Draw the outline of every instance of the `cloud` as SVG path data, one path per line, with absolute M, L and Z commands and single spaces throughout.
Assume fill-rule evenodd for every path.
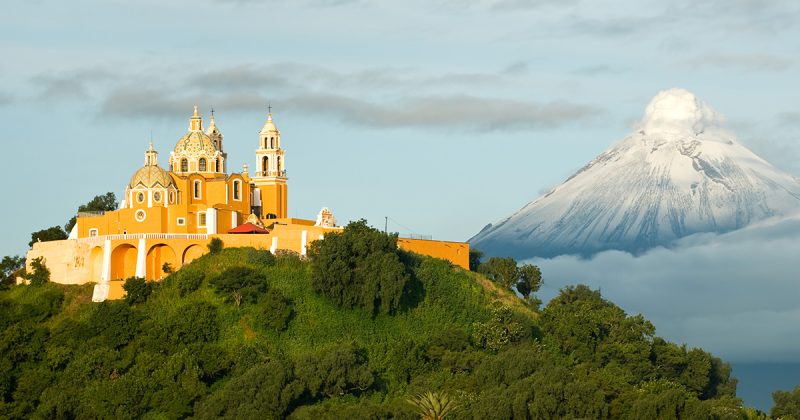
M 375 127 L 467 127 L 486 131 L 540 128 L 554 128 L 570 123 L 586 121 L 601 112 L 597 109 L 589 106 L 564 102 L 537 103 L 505 99 L 479 97 L 466 95 L 432 96 L 413 96 L 386 103 L 371 102 L 349 97 L 327 94 L 306 94 L 282 100 L 283 106 L 300 110 L 306 113 L 326 114 L 347 123 Z
M 3 107 L 8 105 L 12 103 L 13 99 L 11 95 L 6 93 L 0 92 L 0 107 Z
M 777 117 L 780 124 L 784 126 L 800 127 L 800 112 L 783 112 L 785 113 L 780 113 Z
M 582 283 L 600 289 L 605 296 L 631 313 L 641 313 L 655 324 L 660 335 L 674 341 L 704 348 L 730 361 L 800 361 L 800 335 L 796 332 L 800 321 L 800 285 L 797 268 L 797 250 L 800 245 L 800 216 L 779 220 L 769 220 L 741 230 L 721 235 L 704 234 L 686 237 L 673 249 L 655 249 L 639 257 L 615 251 L 601 253 L 589 260 L 563 256 L 547 260 L 534 260 L 542 268 L 547 286 L 542 291 L 546 298 L 552 296 L 564 285 Z
M 704 67 L 735 68 L 746 71 L 784 71 L 794 66 L 794 60 L 788 57 L 778 55 L 762 53 L 711 53 L 696 56 L 684 61 L 686 64 L 700 66 Z
M 162 119 L 170 119 L 188 115 L 193 104 L 211 106 L 228 111 L 263 111 L 269 102 L 267 98 L 257 93 L 239 93 L 219 95 L 200 94 L 196 95 L 168 96 L 162 89 L 151 88 L 147 89 L 129 87 L 114 90 L 106 97 L 101 106 L 101 115 L 112 117 L 142 117 Z
M 98 69 L 78 69 L 80 70 L 69 71 L 52 74 L 48 73 L 33 76 L 30 80 L 33 85 L 37 87 L 39 91 L 37 99 L 43 101 L 50 101 L 76 99 L 84 99 L 90 96 L 91 87 L 101 82 L 106 82 L 115 78 L 111 72 Z

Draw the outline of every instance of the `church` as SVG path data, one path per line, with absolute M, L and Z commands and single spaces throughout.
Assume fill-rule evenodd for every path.
M 207 252 L 206 244 L 214 237 L 221 239 L 226 247 L 251 247 L 278 252 L 294 252 L 304 257 L 310 242 L 324 238 L 326 233 L 341 231 L 329 209 L 323 207 L 315 220 L 292 218 L 287 213 L 288 190 L 285 154 L 280 133 L 270 111 L 258 135 L 254 170 L 251 176 L 245 163 L 240 173 L 228 172 L 227 155 L 224 150 L 224 136 L 217 126 L 213 111 L 206 129 L 195 105 L 187 131 L 176 143 L 168 158 L 166 169 L 160 166 L 158 153 L 151 144 L 145 152 L 143 166 L 134 173 L 125 189 L 124 197 L 118 210 L 103 212 L 81 212 L 67 240 L 34 243 L 27 255 L 27 266 L 35 258 L 42 257 L 51 272 L 51 281 L 68 284 L 95 283 L 93 301 L 124 297 L 122 286 L 125 279 L 135 276 L 155 281 L 167 275 L 163 269 L 176 269 Z M 444 259 L 468 269 L 469 248 L 467 243 L 404 238 L 398 238 L 398 246 L 405 250 Z

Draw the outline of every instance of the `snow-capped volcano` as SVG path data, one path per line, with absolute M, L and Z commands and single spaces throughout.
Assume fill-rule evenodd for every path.
M 777 169 L 737 142 L 734 134 L 721 128 L 722 116 L 690 92 L 683 89 L 670 89 L 659 93 L 648 105 L 638 129 L 600 155 L 549 193 L 528 204 L 505 220 L 487 226 L 468 242 L 488 255 L 509 255 L 517 258 L 548 257 L 565 254 L 591 255 L 602 250 L 616 249 L 637 253 L 659 245 L 667 246 L 676 239 L 699 232 L 727 232 L 765 218 L 793 213 L 800 211 L 800 184 L 796 178 Z

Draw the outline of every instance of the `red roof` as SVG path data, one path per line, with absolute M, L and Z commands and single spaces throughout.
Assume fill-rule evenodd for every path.
M 245 223 L 235 228 L 231 229 L 226 233 L 235 234 L 265 234 L 269 233 L 269 230 L 263 228 L 251 223 Z

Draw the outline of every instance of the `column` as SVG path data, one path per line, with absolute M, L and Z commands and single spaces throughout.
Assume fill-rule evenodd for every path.
M 301 234 L 301 253 L 300 251 L 301 256 L 306 256 L 307 248 L 307 231 L 303 230 Z
M 146 251 L 147 253 L 146 245 L 146 241 L 143 237 L 139 239 L 137 250 L 137 259 L 135 276 L 138 277 L 145 278 L 146 274 Z
M 208 234 L 217 234 L 217 212 L 215 208 L 208 207 L 206 211 L 206 226 Z

